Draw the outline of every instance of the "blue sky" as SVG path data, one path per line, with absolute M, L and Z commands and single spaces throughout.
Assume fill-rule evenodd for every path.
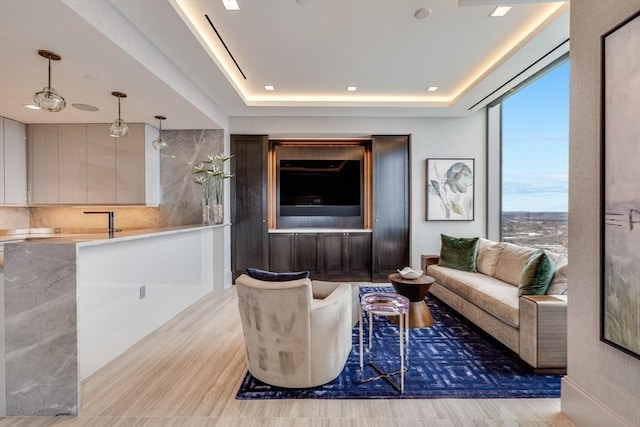
M 569 72 L 569 60 L 562 64 L 508 98 L 503 102 L 502 119 L 503 126 L 502 179 L 503 183 L 502 204 L 502 211 L 548 211 L 567 212 L 568 208 Z

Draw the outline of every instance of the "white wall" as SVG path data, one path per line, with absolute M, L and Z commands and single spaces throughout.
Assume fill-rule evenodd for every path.
M 568 375 L 562 383 L 562 411 L 579 427 L 624 426 L 640 426 L 640 361 L 599 341 L 600 283 L 600 208 L 599 204 L 600 186 L 600 86 L 600 58 L 601 36 L 640 8 L 640 0 L 609 1 L 597 0 L 571 1 L 571 98 L 570 127 L 569 230 L 569 269 L 570 291 L 568 311 Z
M 483 110 L 468 117 L 462 118 L 344 118 L 318 117 L 230 117 L 230 134 L 266 134 L 272 137 L 359 137 L 380 134 L 411 134 L 410 156 L 411 180 L 411 267 L 420 268 L 420 254 L 438 253 L 440 248 L 440 233 L 468 237 L 486 235 L 486 114 Z M 475 221 L 426 221 L 426 158 L 441 158 L 459 157 L 475 159 Z

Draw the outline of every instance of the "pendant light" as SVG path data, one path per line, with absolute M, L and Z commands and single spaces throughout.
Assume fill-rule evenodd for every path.
M 160 151 L 169 147 L 169 145 L 167 141 L 162 137 L 162 121 L 166 119 L 166 116 L 156 115 L 155 118 L 159 120 L 159 135 L 152 143 L 154 148 L 158 151 Z
M 110 132 L 110 136 L 115 137 L 122 137 L 126 136 L 130 133 L 130 129 L 128 125 L 121 119 L 121 113 L 120 102 L 121 98 L 125 98 L 128 96 L 124 93 L 115 91 L 110 94 L 118 98 L 118 118 L 109 126 Z
M 61 56 L 53 52 L 45 50 L 38 50 L 38 54 L 48 60 L 48 86 L 44 87 L 42 91 L 36 92 L 33 97 L 35 103 L 41 110 L 52 112 L 59 112 L 66 106 L 66 102 L 63 97 L 56 93 L 56 92 L 51 86 L 51 60 L 57 61 L 61 60 Z

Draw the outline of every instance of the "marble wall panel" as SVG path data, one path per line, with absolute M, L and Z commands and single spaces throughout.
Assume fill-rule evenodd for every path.
M 0 207 L 0 229 L 29 228 L 29 209 L 25 207 Z
M 5 246 L 6 267 L 4 273 L 5 301 L 6 390 L 6 415 L 51 416 L 61 414 L 78 415 L 80 397 L 77 340 L 76 289 L 76 244 L 41 245 L 30 243 L 12 243 Z
M 160 165 L 160 179 L 162 196 L 160 210 L 160 221 L 162 226 L 173 226 L 195 224 L 201 224 L 202 187 L 193 181 L 193 165 L 207 159 L 208 154 L 217 154 L 223 152 L 223 130 L 170 130 L 163 132 L 163 137 L 167 139 L 170 145 L 168 149 L 162 151 Z

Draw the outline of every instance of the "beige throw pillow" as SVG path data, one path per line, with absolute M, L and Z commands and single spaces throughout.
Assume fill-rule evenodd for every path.
M 503 247 L 498 263 L 495 269 L 494 277 L 498 279 L 518 287 L 520 280 L 522 271 L 525 264 L 534 252 L 536 249 L 509 243 L 502 243 Z
M 479 241 L 478 254 L 476 264 L 477 271 L 486 275 L 494 276 L 496 267 L 498 263 L 502 249 L 502 245 L 503 244 L 482 238 L 480 238 Z

